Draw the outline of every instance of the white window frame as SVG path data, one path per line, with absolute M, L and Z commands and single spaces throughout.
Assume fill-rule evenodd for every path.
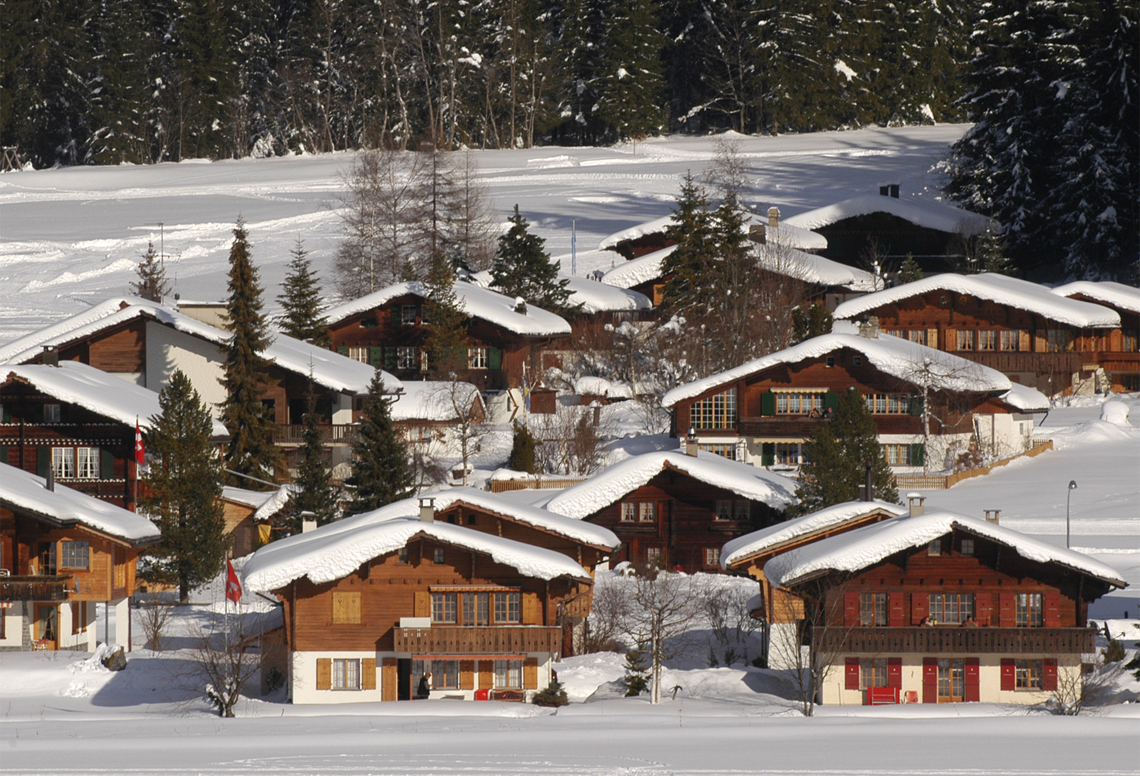
M 98 479 L 100 475 L 100 450 L 96 447 L 77 447 L 75 450 L 75 462 L 76 478 L 81 479 Z
M 467 352 L 468 369 L 488 369 L 488 347 L 468 347 Z
M 494 665 L 493 688 L 498 689 L 522 689 L 523 684 L 522 679 L 523 660 L 511 659 L 502 660 L 496 659 Z
M 51 466 L 53 475 L 55 479 L 71 479 L 75 478 L 75 449 L 71 447 L 52 447 L 52 455 Z
M 397 346 L 396 351 L 396 356 L 397 368 L 401 370 L 416 370 L 419 366 L 418 348 L 411 346 Z
M 370 348 L 366 346 L 362 347 L 358 346 L 350 346 L 347 348 L 348 354 L 347 352 L 348 357 L 359 362 L 369 364 L 370 362 Z

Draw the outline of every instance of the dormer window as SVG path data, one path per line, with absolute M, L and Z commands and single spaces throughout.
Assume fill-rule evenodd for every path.
M 43 407 L 43 423 L 61 423 L 61 404 L 45 404 Z

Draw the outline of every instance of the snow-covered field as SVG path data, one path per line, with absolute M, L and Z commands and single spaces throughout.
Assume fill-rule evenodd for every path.
M 178 617 L 169 651 L 156 654 L 142 648 L 140 627 L 127 670 L 112 674 L 83 656 L 66 653 L 0 654 L 0 769 L 5 774 L 328 774 L 332 776 L 547 774 L 667 775 L 814 774 L 1140 774 L 1140 683 L 1119 677 L 1112 702 L 1078 718 L 1052 716 L 1047 710 L 985 705 L 818 708 L 816 718 L 801 717 L 775 674 L 750 667 L 708 668 L 702 653 L 671 661 L 663 686 L 680 690 L 656 708 L 642 698 L 620 698 L 612 683 L 623 674 L 621 657 L 610 652 L 568 659 L 557 668 L 573 702 L 556 711 L 509 703 L 430 702 L 309 707 L 284 704 L 279 696 L 244 699 L 234 721 L 214 718 L 188 673 L 188 633 L 210 608 L 202 605 Z M 271 160 L 24 172 L 0 176 L 0 342 L 22 335 L 127 288 L 139 255 L 162 221 L 169 270 L 183 299 L 220 299 L 233 220 L 245 217 L 269 299 L 276 295 L 292 243 L 302 236 L 320 270 L 331 257 L 340 224 L 334 209 L 346 155 Z M 1071 502 L 1072 545 L 1119 570 L 1132 586 L 1100 600 L 1089 613 L 1123 636 L 1132 656 L 1140 626 L 1140 401 L 1130 397 L 1131 427 L 1102 423 L 1100 401 L 1086 398 L 1050 412 L 1037 432 L 1053 438 L 1056 449 L 928 496 L 927 506 L 980 516 L 983 509 L 1001 509 L 1001 524 L 1063 546 L 1067 483 L 1076 480 Z M 478 164 L 502 215 L 517 202 L 554 254 L 569 254 L 572 221 L 576 221 L 579 274 L 611 264 L 610 255 L 590 251 L 607 234 L 669 212 L 683 172 L 703 170 L 715 152 L 710 139 L 664 139 L 611 149 L 547 149 L 479 153 Z M 932 168 L 965 127 L 939 126 L 741 140 L 754 180 L 749 202 L 761 210 L 775 204 L 787 216 L 899 181 L 904 191 L 934 196 L 938 179 Z M 614 459 L 676 442 L 642 437 L 615 443 Z M 215 587 L 198 595 L 203 605 L 221 599 Z M 549 494 L 515 494 L 521 501 Z

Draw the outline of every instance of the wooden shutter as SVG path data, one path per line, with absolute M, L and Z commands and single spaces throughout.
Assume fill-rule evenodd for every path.
M 858 593 L 844 593 L 844 623 L 845 627 L 853 627 L 859 625 L 860 621 L 860 599 Z
M 1043 662 L 1042 689 L 1046 691 L 1054 691 L 1057 689 L 1058 671 L 1057 660 L 1053 658 L 1045 658 Z
M 902 666 L 902 657 L 893 657 L 887 659 L 887 686 L 893 688 L 901 690 L 902 684 L 901 670 Z
M 980 658 L 964 658 L 964 700 L 967 702 L 980 702 Z
M 1060 615 L 1059 611 L 1060 607 L 1060 596 L 1058 592 L 1045 592 L 1043 596 L 1043 613 L 1044 627 L 1055 628 L 1061 627 Z
M 381 368 L 383 361 L 383 348 L 380 346 L 371 346 L 369 349 L 369 363 L 375 368 Z
M 37 467 L 36 472 L 38 476 L 46 478 L 51 465 L 51 446 L 37 446 Z
M 361 620 L 361 594 L 353 592 L 333 592 L 332 597 L 332 622 L 336 624 L 359 624 Z
M 775 394 L 769 391 L 761 394 L 761 415 L 763 416 L 775 414 Z
M 494 666 L 493 661 L 486 660 L 478 662 L 478 687 L 481 689 L 490 689 L 493 685 L 493 670 Z
M 929 614 L 929 595 L 925 593 L 911 593 L 911 625 L 919 625 Z
M 860 662 L 858 658 L 849 657 L 845 659 L 845 690 L 860 690 Z
M 544 625 L 539 598 L 537 593 L 522 593 L 522 608 L 521 613 L 522 619 L 522 623 L 528 625 Z
M 4 445 L 0 445 L 0 463 L 5 464 L 9 464 L 9 450 L 8 446 Z
M 523 669 L 524 689 L 537 689 L 538 685 L 538 658 L 528 657 L 524 659 Z
M 107 449 L 100 449 L 100 479 L 109 480 L 114 478 L 114 458 L 111 451 Z
M 839 394 L 834 391 L 829 391 L 824 396 L 824 403 L 825 409 L 837 410 L 839 402 Z
M 1000 683 L 1000 689 L 1003 691 L 1014 691 L 1016 686 L 1015 660 L 1010 658 L 1003 658 L 1000 662 L 1000 670 L 1001 674 Z
M 460 663 L 460 689 L 467 690 L 475 689 L 475 661 L 469 660 L 462 660 Z
M 771 466 L 775 464 L 775 443 L 762 443 L 762 466 Z
M 927 657 L 923 659 L 923 677 L 922 684 L 923 690 L 922 703 L 937 703 L 937 683 L 938 675 L 937 658 Z
M 1032 349 L 1032 344 L 1029 332 L 1028 330 L 1019 330 L 1019 350 L 1022 352 L 1030 352 Z
M 1015 596 L 1011 593 L 999 593 L 999 612 L 998 623 L 999 627 L 1015 627 L 1016 621 Z
M 938 339 L 939 340 L 937 328 L 931 328 L 927 330 L 927 346 L 934 349 L 939 349 Z
M 348 347 L 344 346 L 338 346 L 335 351 L 339 354 L 347 357 L 349 352 Z
M 417 591 L 414 595 L 414 617 L 431 617 L 431 596 L 430 592 L 424 591 Z
M 502 369 L 502 351 L 498 347 L 487 347 L 487 369 Z
M 976 620 L 979 625 L 985 627 L 990 625 L 993 614 L 992 601 L 992 596 L 988 593 L 977 593 L 975 597 Z
M 381 675 L 381 701 L 394 701 L 398 700 L 398 662 L 396 658 L 382 658 Z
M 316 690 L 327 690 L 331 689 L 331 659 L 325 658 L 321 658 L 316 660 L 316 669 L 317 673 L 316 680 Z
M 900 592 L 891 592 L 888 599 L 889 603 L 888 612 L 888 623 L 890 627 L 903 627 L 905 624 L 904 594 Z
M 920 466 L 924 465 L 925 449 L 925 443 L 915 443 L 910 445 L 910 459 L 909 464 L 912 466 Z
M 361 667 L 362 689 L 367 690 L 376 690 L 376 658 L 366 658 L 361 660 Z

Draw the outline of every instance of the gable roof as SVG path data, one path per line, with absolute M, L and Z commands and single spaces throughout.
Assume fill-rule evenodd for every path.
M 1004 374 L 985 366 L 949 353 L 886 334 L 873 338 L 860 337 L 852 324 L 836 322 L 832 333 L 819 336 L 720 373 L 670 390 L 663 397 L 662 406 L 671 407 L 681 401 L 698 396 L 712 389 L 737 382 L 776 365 L 797 363 L 805 360 L 819 358 L 845 347 L 860 353 L 876 368 L 892 377 L 921 386 L 923 364 L 929 364 L 930 387 L 939 390 L 970 392 L 1009 392 L 1014 385 Z
M 695 458 L 677 449 L 634 456 L 608 467 L 590 478 L 555 495 L 542 504 L 543 508 L 580 520 L 601 510 L 641 487 L 667 469 L 682 473 L 711 486 L 722 488 L 748 499 L 763 502 L 775 508 L 783 508 L 795 502 L 796 481 L 781 475 L 743 463 L 729 460 L 711 453 L 701 452 Z
M 676 250 L 677 246 L 673 245 L 621 263 L 602 274 L 602 282 L 612 286 L 628 289 L 662 277 L 664 273 L 662 267 L 664 259 Z
M 816 230 L 846 219 L 880 212 L 889 214 L 926 228 L 952 234 L 962 232 L 968 236 L 985 232 L 992 222 L 984 216 L 942 203 L 912 198 L 900 198 L 878 195 L 862 195 L 786 218 L 783 224 L 804 229 Z
M 13 365 L 0 370 L 0 375 L 7 371 L 9 379 L 15 378 L 32 386 L 41 392 L 64 403 L 74 404 L 128 426 L 134 426 L 136 420 L 143 431 L 151 430 L 151 418 L 162 414 L 158 393 L 80 362 L 64 360 L 56 366 L 35 364 Z M 219 420 L 212 420 L 212 435 L 216 437 L 229 435 L 225 427 Z
M 798 545 L 810 540 L 813 536 L 840 528 L 849 524 L 856 524 L 867 517 L 877 514 L 897 516 L 907 513 L 909 508 L 879 500 L 869 501 L 855 501 L 842 503 L 740 536 L 726 543 L 721 551 L 721 566 L 725 569 L 757 556 L 777 551 L 784 545 L 794 542 Z
M 1082 328 L 1120 327 L 1120 316 L 1109 308 L 1064 297 L 1039 284 L 993 273 L 962 275 L 948 273 L 933 276 L 866 295 L 840 304 L 832 314 L 835 319 L 853 319 L 887 305 L 930 292 L 943 291 L 971 296 L 1036 314 L 1051 320 Z
M 567 304 L 574 305 L 581 305 L 584 313 L 633 311 L 650 309 L 654 305 L 648 297 L 636 291 L 604 282 L 581 277 L 568 277 L 567 289 L 572 292 Z
M 463 305 L 465 313 L 470 317 L 482 319 L 513 333 L 523 336 L 553 336 L 572 333 L 569 323 L 556 314 L 528 304 L 525 313 L 515 312 L 515 299 L 469 282 L 457 281 L 454 286 L 457 298 Z M 375 309 L 400 296 L 413 295 L 424 299 L 428 298 L 428 290 L 420 281 L 410 281 L 393 285 L 327 310 L 325 314 L 331 327 L 351 317 Z
M 13 510 L 32 514 L 54 525 L 64 527 L 78 524 L 137 546 L 153 544 L 160 539 L 160 531 L 150 520 L 138 514 L 56 483 L 55 490 L 48 490 L 45 479 L 0 462 L 0 505 Z
M 1076 281 L 1053 288 L 1052 292 L 1061 296 L 1068 298 L 1078 295 L 1084 296 L 1115 308 L 1135 313 L 1140 313 L 1140 289 L 1125 284 L 1108 281 Z
M 922 547 L 954 530 L 960 530 L 999 543 L 1016 551 L 1023 558 L 1042 563 L 1052 563 L 1090 576 L 1115 587 L 1124 588 L 1127 584 L 1116 570 L 1086 555 L 1045 542 L 987 521 L 950 512 L 934 512 L 918 516 L 893 518 L 821 540 L 777 556 L 764 565 L 764 574 L 772 584 L 779 587 L 788 587 L 831 572 L 853 573 L 874 565 L 897 553 Z
M 234 503 L 253 508 L 252 519 L 257 522 L 264 521 L 279 512 L 288 502 L 290 498 L 297 490 L 297 486 L 290 484 L 285 484 L 273 491 L 253 491 L 233 486 L 223 486 L 223 499 Z
M 746 230 L 753 224 L 765 225 L 767 235 L 770 240 L 796 249 L 808 251 L 823 250 L 827 248 L 827 239 L 821 234 L 785 220 L 774 228 L 768 226 L 768 216 L 748 212 L 744 225 Z M 597 246 L 599 250 L 612 249 L 621 243 L 636 240 L 646 236 L 665 232 L 674 222 L 675 214 L 671 214 L 618 231 L 602 239 Z

